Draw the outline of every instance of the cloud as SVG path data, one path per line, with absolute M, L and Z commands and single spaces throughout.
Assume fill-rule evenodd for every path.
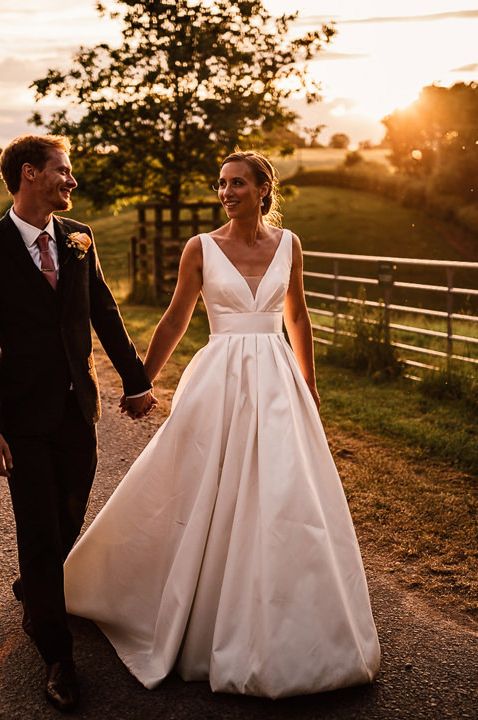
M 452 69 L 451 72 L 459 73 L 464 72 L 478 72 L 478 63 L 473 63 Z
M 326 22 L 334 22 L 339 25 L 342 24 L 367 24 L 384 23 L 415 22 L 431 21 L 447 19 L 463 19 L 478 18 L 478 10 L 463 10 L 461 11 L 451 11 L 418 15 L 388 16 L 373 16 L 361 18 L 345 18 L 330 16 L 327 18 L 324 16 L 315 16 L 301 17 L 299 21 L 301 25 L 313 26 L 314 25 L 320 25 Z
M 23 84 L 30 84 L 38 68 L 37 62 L 30 60 L 21 60 L 17 58 L 9 57 L 1 61 L 0 62 L 0 86 Z
M 309 26 L 320 26 L 323 24 L 329 24 L 337 19 L 332 16 L 321 15 L 307 16 L 303 15 L 299 15 L 294 22 L 295 25 L 302 26 L 302 25 Z
M 328 51 L 324 49 L 314 60 L 316 61 L 333 60 L 351 60 L 360 59 L 368 57 L 368 55 L 364 53 L 348 53 L 340 52 Z
M 302 99 L 297 99 L 290 101 L 291 109 L 299 115 L 298 126 L 313 126 L 321 123 L 326 126 L 319 136 L 319 142 L 327 144 L 332 134 L 336 132 L 344 132 L 351 138 L 352 144 L 358 144 L 359 141 L 368 139 L 378 143 L 384 136 L 384 126 L 378 121 L 354 111 L 355 103 L 351 98 L 341 97 L 330 101 L 324 100 L 317 104 L 309 105 Z
M 339 21 L 344 24 L 380 23 L 413 22 L 431 21 L 447 19 L 461 19 L 478 18 L 478 10 L 464 10 L 460 11 L 450 11 L 439 13 L 432 13 L 420 15 L 392 16 L 380 16 L 357 19 L 350 19 Z
M 45 18 L 49 21 L 54 21 L 59 18 L 68 17 L 75 21 L 79 18 L 89 18 L 95 15 L 98 16 L 93 3 L 80 3 L 69 0 L 42 0 L 40 9 L 38 0 L 22 0 L 22 3 L 13 3 L 8 7 L 2 8 L 2 14 L 5 24 L 11 22 L 24 21 L 25 17 L 31 18 L 33 16 Z
M 23 110 L 10 110 L 6 113 L 2 113 L 0 116 L 0 148 L 4 147 L 15 137 L 21 134 L 39 132 L 32 125 L 28 124 L 26 114 Z
M 38 127 L 28 122 L 34 110 L 40 111 L 46 123 L 53 113 L 65 108 L 58 101 L 50 103 L 47 109 L 37 106 L 33 101 L 28 105 L 21 105 L 17 103 L 17 107 L 4 107 L 0 108 L 0 148 L 4 147 L 15 137 L 21 134 L 44 134 L 47 130 L 43 127 Z

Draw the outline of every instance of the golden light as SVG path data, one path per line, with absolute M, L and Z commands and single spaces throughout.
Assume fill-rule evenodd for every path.
M 329 101 L 339 98 L 348 99 L 347 105 L 338 103 L 331 114 L 338 116 L 349 113 L 368 117 L 378 121 L 397 108 L 409 106 L 419 95 L 422 87 L 435 83 L 449 85 L 466 78 L 454 71 L 462 67 L 472 66 L 476 59 L 476 24 L 463 17 L 424 20 L 410 16 L 396 22 L 370 19 L 366 22 L 352 22 L 338 23 L 338 34 L 319 60 L 310 64 L 313 75 L 322 82 L 324 98 Z M 376 18 L 385 15 L 383 3 L 376 3 Z

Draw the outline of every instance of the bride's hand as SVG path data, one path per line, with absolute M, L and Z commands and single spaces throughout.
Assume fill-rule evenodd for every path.
M 309 389 L 311 393 L 313 399 L 316 405 L 318 411 L 320 412 L 321 399 L 316 387 L 314 385 L 313 387 L 309 386 Z
M 139 397 L 125 397 L 124 394 L 120 400 L 119 405 L 122 413 L 126 413 L 131 419 L 139 419 L 147 416 L 154 409 L 158 402 L 152 392 L 149 392 L 144 395 Z

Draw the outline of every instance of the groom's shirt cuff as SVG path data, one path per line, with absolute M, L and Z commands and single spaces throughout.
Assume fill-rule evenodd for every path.
M 130 399 L 142 397 L 150 392 L 150 389 L 149 389 L 145 391 L 144 392 L 132 395 L 126 395 L 126 399 Z

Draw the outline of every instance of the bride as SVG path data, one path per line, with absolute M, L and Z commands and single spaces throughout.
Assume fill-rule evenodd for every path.
M 297 236 L 279 227 L 276 172 L 264 156 L 252 151 L 231 153 L 222 163 L 217 194 L 229 219 L 220 229 L 191 238 L 183 251 L 175 293 L 152 338 L 144 365 L 150 378 L 155 379 L 185 332 L 200 292 L 206 305 L 211 332 L 208 344 L 196 354 L 182 375 L 173 399 L 172 411 L 69 556 L 64 569 L 68 612 L 95 620 L 128 668 L 148 688 L 154 688 L 175 667 L 185 680 L 208 680 L 213 691 L 243 693 L 274 698 L 329 690 L 372 681 L 379 668 L 380 653 L 361 557 L 348 507 L 319 417 L 320 400 L 316 387 L 311 329 L 303 292 L 301 247 Z M 283 335 L 284 320 L 292 348 Z

